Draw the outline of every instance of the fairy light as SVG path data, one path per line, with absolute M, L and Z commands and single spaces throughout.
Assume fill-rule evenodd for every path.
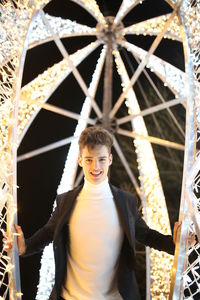
M 19 1 L 15 0 L 13 1 L 5 1 L 0 6 L 0 72 L 1 76 L 0 83 L 0 91 L 1 95 L 0 106 L 0 221 L 1 228 L 6 225 L 13 239 L 12 232 L 12 226 L 13 218 L 16 212 L 16 207 L 8 204 L 14 202 L 13 196 L 12 173 L 12 163 L 13 159 L 11 149 L 17 145 L 13 145 L 11 133 L 13 125 L 12 114 L 14 106 L 14 100 L 16 77 L 24 42 L 25 37 L 29 23 L 33 16 L 33 12 L 42 7 L 50 1 L 44 0 L 29 1 L 31 0 Z M 194 101 L 197 115 L 194 126 L 199 130 L 200 126 L 200 63 L 199 59 L 200 49 L 200 23 L 199 19 L 200 15 L 200 7 L 198 1 L 183 0 L 181 4 L 180 11 L 186 30 L 185 34 L 189 44 L 192 61 L 193 73 L 193 89 Z M 19 140 L 39 110 L 36 102 L 45 102 L 51 92 L 47 87 L 50 81 L 52 89 L 55 88 L 52 77 L 56 78 L 59 74 L 58 70 L 48 76 L 48 71 L 40 77 L 43 87 L 41 91 L 45 95 L 42 99 L 37 93 L 37 88 L 40 88 L 39 82 L 28 89 L 28 84 L 22 91 L 22 99 L 26 92 L 28 96 L 33 97 L 35 104 L 31 104 L 26 103 L 26 97 L 20 102 L 18 135 Z M 166 65 L 163 61 L 156 59 L 153 55 L 149 61 L 149 68 L 158 75 L 169 88 L 178 96 L 185 94 L 186 79 L 184 73 L 170 65 Z M 96 29 L 90 29 L 81 25 L 70 22 L 54 17 L 47 16 L 52 27 L 56 28 L 56 34 L 60 29 L 60 37 L 77 34 L 94 34 Z M 124 34 L 128 34 L 135 30 L 135 34 L 158 34 L 162 29 L 162 25 L 166 16 L 162 16 L 133 26 L 125 29 Z M 145 166 L 140 167 L 140 179 L 143 183 L 149 203 L 153 207 L 147 212 L 153 221 L 155 214 L 150 212 L 158 207 L 153 206 L 154 197 L 158 199 L 162 190 L 156 189 L 156 194 L 152 194 L 148 176 L 145 178 L 146 171 Z M 162 291 L 158 289 L 153 289 L 152 292 L 156 299 L 165 299 L 165 291 L 169 288 L 164 282 L 160 280 L 161 274 L 164 279 L 167 273 L 162 271 L 156 265 L 151 274 L 154 282 L 158 283 L 157 285 L 163 286 Z M 77 0 L 76 3 L 83 6 L 86 9 L 102 24 L 106 27 L 106 22 L 95 0 Z M 185 289 L 189 289 L 190 285 L 199 279 L 195 276 L 199 262 L 197 258 L 192 265 L 190 263 L 182 276 Z M 36 24 L 28 45 L 32 47 L 48 40 L 50 37 L 48 32 L 44 32 L 42 37 L 43 28 L 39 20 L 38 22 L 38 28 Z M 12 280 L 12 273 L 14 266 L 12 262 L 5 252 L 0 252 L 0 263 L 3 279 L 9 271 Z M 122 19 L 133 6 L 142 3 L 142 1 L 123 0 L 117 18 L 115 18 L 115 23 Z M 179 40 L 181 31 L 178 26 L 176 17 L 167 31 L 166 37 Z M 147 147 L 148 144 L 142 143 L 139 139 L 135 139 L 139 165 L 144 161 L 144 165 L 148 165 L 149 161 L 145 161 L 142 155 L 143 146 Z M 164 253 L 157 254 L 153 249 L 150 256 L 158 263 L 161 259 L 168 270 L 169 266 Z M 23 293 L 13 291 L 13 287 L 10 287 L 10 294 L 12 299 L 20 298 Z M 6 287 L 5 294 L 0 299 L 6 299 L 8 284 L 5 280 L 0 280 L 0 289 Z M 186 253 L 186 258 L 193 251 L 198 258 L 199 246 L 196 245 Z M 137 125 L 138 116 L 133 125 L 138 127 L 138 130 L 144 135 L 143 128 L 139 121 Z M 133 110 L 132 103 L 137 100 L 133 97 L 131 102 L 127 101 L 129 113 Z M 159 215 L 159 220 L 159 225 L 165 224 L 165 216 Z M 195 189 L 199 188 L 198 173 L 194 183 Z M 180 0 L 167 0 L 173 6 Z M 37 39 L 36 33 L 41 25 L 41 30 L 39 34 L 41 38 Z M 194 276 L 194 280 L 189 279 L 189 274 L 190 270 Z M 152 185 L 157 186 L 157 181 L 152 179 Z M 194 204 L 199 208 L 199 197 Z M 139 57 L 144 55 L 140 49 L 138 52 Z M 127 99 L 135 95 L 130 92 L 127 97 Z M 199 155 L 195 158 L 199 161 Z M 164 231 L 168 227 L 164 225 Z M 153 164 L 149 167 L 153 169 Z M 155 176 L 159 175 L 155 171 Z M 9 217 L 7 221 L 7 214 Z
M 158 35 L 163 29 L 166 23 L 170 16 L 170 14 L 166 14 L 166 15 L 161 16 L 150 19 L 130 26 L 123 29 L 123 35 L 129 34 L 144 35 Z M 178 17 L 176 15 L 170 24 L 170 25 L 164 37 L 170 39 L 180 41 L 182 41 L 181 31 Z
M 107 27 L 107 24 L 105 19 L 99 8 L 99 7 L 96 1 L 94 0 L 71 0 L 74 2 L 84 7 L 84 9 L 88 10 L 88 12 L 96 18 L 98 22 L 102 24 L 106 27 Z
M 116 24 L 122 19 L 123 19 L 130 10 L 133 7 L 139 4 L 142 4 L 143 0 L 123 0 L 120 8 L 114 21 L 114 24 Z
M 136 138 L 134 144 L 136 149 L 138 166 L 140 176 L 139 179 L 140 180 L 146 202 L 144 206 L 146 210 L 144 215 L 149 226 L 154 229 L 166 234 L 171 234 L 169 219 L 164 195 L 161 183 L 157 166 L 151 145 L 149 141 Z M 152 249 L 150 250 L 151 272 L 151 293 L 152 299 L 167 299 L 169 293 L 170 283 L 170 272 L 173 260 L 169 254 Z M 118 72 L 121 77 L 124 89 L 129 85 L 130 81 L 126 70 L 118 51 L 115 51 L 114 54 Z M 127 96 L 126 104 L 129 114 L 140 113 L 140 108 L 133 89 L 129 89 Z M 133 130 L 140 134 L 147 136 L 148 134 L 145 124 L 142 117 L 138 116 L 131 121 Z
M 151 55 L 148 61 L 148 63 L 147 67 L 151 69 L 151 71 L 155 73 L 168 87 L 176 96 L 177 97 L 185 97 L 186 93 L 186 74 L 179 69 L 175 67 L 169 63 L 166 62 L 154 55 Z M 147 51 L 144 50 L 130 43 L 126 42 L 121 42 L 123 46 L 135 56 L 139 58 L 142 61 L 147 54 Z
M 18 73 L 18 68 L 19 68 L 28 26 L 34 12 L 34 8 L 31 8 L 28 0 L 22 1 L 17 1 L 5 1 L 0 4 L 0 54 L 0 72 L 1 76 L 0 81 L 0 91 L 1 95 L 0 104 L 0 159 L 1 166 L 0 171 L 0 202 L 1 204 L 0 219 L 1 228 L 6 227 L 9 239 L 13 241 L 13 221 L 16 214 L 16 208 L 14 196 L 16 187 L 12 184 L 13 172 L 13 159 L 14 159 L 12 150 L 17 147 L 12 135 L 12 129 L 14 125 L 13 114 L 15 103 L 15 91 Z M 8 290 L 10 299 L 20 299 L 21 295 L 21 292 L 17 291 L 14 283 L 15 279 L 14 275 L 15 271 L 14 261 L 12 253 L 8 254 L 2 248 L 0 255 L 1 279 L 0 284 L 1 296 L 2 300 L 7 298 Z M 45 1 L 38 1 L 38 7 L 46 3 Z M 9 280 L 5 278 L 7 273 Z
M 73 187 L 77 169 L 77 164 L 79 152 L 78 139 L 82 131 L 86 128 L 87 124 L 85 120 L 89 117 L 92 108 L 91 103 L 91 98 L 86 97 L 80 114 L 82 119 L 79 120 L 75 130 L 74 135 L 78 138 L 72 141 L 67 156 L 63 172 L 62 178 L 57 190 L 57 195 L 68 191 Z M 52 245 L 48 245 L 44 250 L 41 261 L 40 277 L 40 281 L 38 287 L 37 295 L 36 300 L 44 300 L 50 294 L 54 281 L 54 277 L 55 269 L 54 262 Z M 89 92 L 94 98 L 103 66 L 105 58 L 106 48 L 104 47 L 99 58 L 94 72 L 92 78 L 89 88 Z M 54 203 L 55 208 L 56 203 Z
M 4 64 L 7 60 L 14 59 L 19 59 L 21 54 L 21 49 L 22 51 L 26 32 L 28 28 L 29 23 L 28 21 L 32 18 L 32 14 L 35 8 L 39 8 L 38 9 L 49 2 L 49 0 L 37 0 L 35 6 L 31 7 L 31 3 L 29 0 L 25 0 L 20 2 L 16 0 L 12 0 L 14 1 L 15 5 L 10 1 L 6 1 L 2 4 L 0 4 L 1 13 L 0 20 L 1 24 L 0 35 L 0 39 L 2 42 L 0 46 L 1 49 L 0 64 Z M 22 47 L 22 49 L 19 48 Z M 20 52 L 17 51 L 20 50 Z
M 61 17 L 57 17 L 51 16 L 46 13 L 45 16 L 50 24 L 51 28 L 54 28 L 54 33 L 58 35 L 61 38 L 63 38 L 82 35 L 95 35 L 96 33 L 96 28 L 92 28 L 88 26 L 79 24 L 75 21 L 72 21 L 68 19 L 62 19 Z M 52 39 L 52 35 L 51 34 L 47 29 L 43 22 L 40 14 L 39 13 L 33 22 L 32 29 L 32 31 L 29 40 L 29 49 L 40 44 L 48 41 Z
M 36 78 L 22 88 L 20 96 L 19 111 L 18 136 L 20 137 L 23 131 L 26 132 L 32 120 L 40 110 L 40 106 L 37 105 L 37 103 L 41 104 L 46 102 L 50 96 L 62 82 L 71 72 L 71 68 L 70 68 L 66 59 L 63 59 L 62 61 L 56 64 L 36 77 Z M 78 51 L 74 54 L 70 55 L 70 58 L 76 67 L 81 63 L 82 59 L 83 60 L 99 45 L 99 41 L 97 41 L 90 44 L 82 49 Z M 29 99 L 31 100 L 31 105 L 28 103 Z M 32 104 L 33 100 L 36 104 Z
M 200 208 L 200 203 L 199 166 L 200 160 L 198 146 L 199 139 L 200 117 L 200 63 L 199 59 L 200 53 L 200 10 L 199 1 L 194 1 L 184 0 L 180 8 L 180 19 L 183 24 L 188 45 L 184 44 L 186 52 L 186 54 L 189 47 L 190 55 L 190 62 L 186 64 L 186 70 L 193 69 L 193 71 L 190 75 L 191 85 L 188 84 L 188 108 L 194 106 L 196 115 L 196 119 L 194 116 L 194 124 L 187 124 L 194 128 L 193 136 L 189 133 L 186 137 L 186 141 L 189 145 L 186 154 L 184 173 L 186 179 L 186 183 L 183 189 L 182 211 L 184 211 L 184 206 L 187 205 L 186 200 L 188 190 L 190 189 L 189 200 L 196 215 L 196 219 L 199 220 Z M 200 265 L 199 257 L 200 247 L 199 243 L 191 247 L 184 243 L 180 245 L 184 248 L 184 257 L 177 255 L 175 258 L 181 263 L 182 273 L 177 270 L 175 281 L 175 287 L 178 286 L 174 291 L 175 297 L 179 297 L 181 299 L 198 299 L 200 296 L 200 287 L 199 283 Z M 182 227 L 189 232 L 195 233 L 195 229 L 192 218 L 188 213 L 187 217 L 182 215 L 183 218 Z M 196 151 L 196 156 L 194 160 L 194 153 L 188 151 L 191 145 Z M 184 240 L 184 230 L 182 230 L 180 240 Z M 193 165 L 188 168 L 187 165 L 193 162 Z M 183 254 L 183 248 L 178 251 Z M 188 120 L 192 116 L 188 114 Z
M 199 22 L 200 16 L 200 9 L 199 2 L 191 4 L 189 0 L 185 0 L 182 5 L 180 11 L 181 17 L 186 28 L 187 32 L 186 32 L 188 39 L 188 44 L 189 44 L 192 61 L 193 67 L 194 72 L 193 70 L 194 91 L 193 89 L 194 96 L 194 100 L 196 108 L 197 120 L 196 118 L 197 124 L 197 125 L 200 129 L 200 73 L 200 59 L 199 61 L 200 53 L 200 20 Z

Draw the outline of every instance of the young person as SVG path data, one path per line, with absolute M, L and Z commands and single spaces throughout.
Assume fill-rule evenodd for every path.
M 85 129 L 82 133 L 79 140 L 80 153 L 78 160 L 85 176 L 83 185 L 63 194 L 57 196 L 57 206 L 46 225 L 35 233 L 32 237 L 25 240 L 20 226 L 15 225 L 18 235 L 18 247 L 19 255 L 27 256 L 43 250 L 46 245 L 53 241 L 53 245 L 55 260 L 55 284 L 49 299 L 54 300 L 64 299 L 69 300 L 136 300 L 140 299 L 139 293 L 135 279 L 134 269 L 135 259 L 135 239 L 148 246 L 173 254 L 175 248 L 172 236 L 162 234 L 148 227 L 138 210 L 136 197 L 110 184 L 107 176 L 112 160 L 111 148 L 113 143 L 113 139 L 110 133 L 101 127 L 93 126 Z M 179 224 L 175 225 L 174 241 Z

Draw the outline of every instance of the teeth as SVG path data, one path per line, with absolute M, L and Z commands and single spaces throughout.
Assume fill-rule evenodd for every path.
M 96 176 L 101 174 L 101 172 L 99 173 L 92 173 L 92 172 L 89 174 Z

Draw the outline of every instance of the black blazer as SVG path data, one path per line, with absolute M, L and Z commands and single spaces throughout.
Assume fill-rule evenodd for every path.
M 174 252 L 174 246 L 172 236 L 162 234 L 154 230 L 150 229 L 142 218 L 140 213 L 137 208 L 137 199 L 129 193 L 110 185 L 124 234 L 124 238 L 119 260 L 119 266 L 116 276 L 119 292 L 124 300 L 136 300 L 140 299 L 139 293 L 135 279 L 134 269 L 135 261 L 135 239 L 136 239 L 147 246 L 173 254 Z M 66 251 L 69 251 L 69 220 L 76 202 L 76 199 L 82 188 L 82 186 L 80 186 L 68 192 L 57 196 L 57 206 L 55 210 L 46 225 L 36 232 L 33 236 L 26 240 L 26 244 L 27 248 L 25 256 L 33 254 L 43 250 L 46 245 L 53 241 L 53 246 L 55 262 L 55 285 L 49 299 L 52 300 L 58 300 L 60 296 L 62 285 L 65 279 L 66 273 Z

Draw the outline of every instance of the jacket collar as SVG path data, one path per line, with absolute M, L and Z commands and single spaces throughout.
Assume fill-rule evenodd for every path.
M 62 212 L 59 218 L 54 235 L 54 239 L 56 238 L 59 233 L 62 229 L 65 224 L 68 224 L 70 216 L 75 205 L 77 197 L 81 190 L 83 186 L 84 185 L 81 185 L 68 192 L 60 195 L 57 197 L 60 197 L 60 201 L 63 201 Z
M 127 200 L 125 196 L 125 193 L 120 189 L 110 184 L 110 185 L 114 200 L 118 213 L 122 228 L 131 246 L 131 243 L 132 245 L 131 239 L 129 227 L 129 222 L 128 211 Z

